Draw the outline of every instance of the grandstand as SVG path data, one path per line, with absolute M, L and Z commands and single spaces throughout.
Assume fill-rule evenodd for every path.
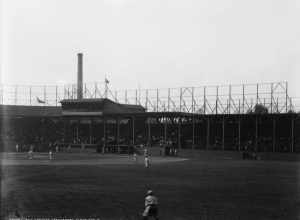
M 87 146 L 103 152 L 107 149 L 116 152 L 120 152 L 122 146 L 131 147 L 139 145 L 156 146 L 166 146 L 179 149 L 186 148 L 197 149 L 230 150 L 243 151 L 246 147 L 259 152 L 300 152 L 300 120 L 296 105 L 288 94 L 288 86 L 287 82 L 235 85 L 208 87 L 197 87 L 173 89 L 139 90 L 132 91 L 126 90 L 122 96 L 117 92 L 110 91 L 106 81 L 104 91 L 100 90 L 100 86 L 96 82 L 93 89 L 82 82 L 82 54 L 78 54 L 78 81 L 77 85 L 66 86 L 62 89 L 57 86 L 32 87 L 16 86 L 12 89 L 2 85 L 1 90 L 1 99 L 2 103 L 0 117 L 2 122 L 1 133 L 1 141 L 6 146 L 13 146 L 16 142 L 25 147 L 31 144 L 39 144 L 44 151 L 50 142 L 54 142 L 64 147 L 71 145 L 75 147 Z M 257 110 L 261 106 L 266 109 L 264 113 Z M 42 88 L 42 95 L 38 88 Z

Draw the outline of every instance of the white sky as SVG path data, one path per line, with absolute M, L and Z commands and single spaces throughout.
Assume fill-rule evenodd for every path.
M 105 72 L 110 80 L 112 89 L 135 88 L 139 85 L 143 88 L 159 88 L 224 84 L 288 81 L 291 96 L 300 96 L 300 0 L 154 0 L 3 0 L 2 14 L 1 52 L 2 58 L 1 73 L 2 83 L 23 84 L 52 84 L 64 82 L 71 83 L 76 81 L 76 52 L 84 52 L 84 82 L 103 81 Z

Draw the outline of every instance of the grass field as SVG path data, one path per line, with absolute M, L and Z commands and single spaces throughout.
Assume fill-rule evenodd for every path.
M 46 217 L 98 217 L 103 220 L 124 219 L 141 219 L 140 214 L 143 210 L 145 192 L 149 188 L 153 189 L 159 199 L 159 219 L 168 220 L 233 219 L 300 219 L 300 196 L 299 173 L 300 163 L 296 161 L 292 162 L 276 161 L 245 161 L 226 157 L 215 159 L 191 158 L 190 160 L 178 161 L 166 160 L 162 158 L 155 158 L 150 169 L 143 168 L 142 162 L 135 164 L 127 156 L 109 155 L 105 156 L 94 154 L 59 154 L 54 161 L 47 161 L 47 155 L 38 155 L 32 162 L 25 159 L 25 154 L 10 154 L 6 162 L 2 162 L 2 171 L 1 175 L 2 193 L 1 210 L 2 216 L 9 216 L 17 210 L 23 216 Z

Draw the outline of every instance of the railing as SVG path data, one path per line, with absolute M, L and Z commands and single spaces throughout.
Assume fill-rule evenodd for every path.
M 140 89 L 118 90 L 113 90 L 105 88 L 105 83 L 87 83 L 83 85 L 83 98 L 107 98 L 120 103 L 142 105 L 149 111 L 172 111 L 196 113 L 209 114 L 228 114 L 239 113 L 243 114 L 253 110 L 256 104 L 261 104 L 268 108 L 269 113 L 283 113 L 291 111 L 298 112 L 300 109 L 300 98 L 294 98 L 289 96 L 288 91 L 288 83 L 284 82 L 249 84 L 208 86 L 155 89 Z M 18 85 L 0 85 L 0 103 L 8 105 L 40 105 L 59 106 L 62 99 L 76 99 L 77 91 L 77 87 L 74 83 L 67 85 L 24 86 Z

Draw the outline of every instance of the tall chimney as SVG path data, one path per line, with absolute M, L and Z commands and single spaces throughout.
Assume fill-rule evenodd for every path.
M 77 54 L 78 58 L 77 75 L 77 99 L 82 99 L 83 97 L 83 54 L 81 53 L 79 53 Z

